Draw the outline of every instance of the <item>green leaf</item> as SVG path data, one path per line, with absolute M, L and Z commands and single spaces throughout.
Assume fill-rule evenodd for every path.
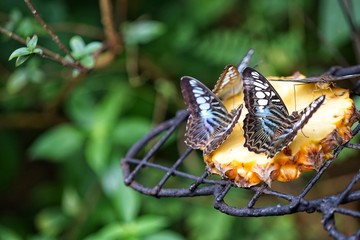
M 112 91 L 107 94 L 104 98 L 95 108 L 95 116 L 94 114 L 95 119 L 92 131 L 92 137 L 101 139 L 102 138 L 107 138 L 110 133 L 110 129 L 112 131 L 115 124 L 120 113 L 124 110 L 127 105 L 129 88 L 126 84 L 120 84 L 117 86 L 112 88 Z
M 62 203 L 62 207 L 65 213 L 69 216 L 71 216 L 76 217 L 76 216 L 79 212 L 82 206 L 81 205 L 81 200 L 79 195 L 76 190 L 73 186 L 69 186 L 65 188 L 63 195 Z
M 123 240 L 129 239 L 128 237 L 131 233 L 128 231 L 127 230 L 125 225 L 120 223 L 112 223 L 108 224 L 95 233 L 87 237 L 86 240 L 100 240 L 104 239 L 109 240 L 115 239 L 113 240 L 121 239 L 125 239 Z
M 86 238 L 88 240 L 100 240 L 105 239 L 110 240 L 115 239 L 113 240 L 122 239 L 141 239 L 162 229 L 168 224 L 165 218 L 151 215 L 147 215 L 140 218 L 136 221 L 128 224 L 115 223 L 111 223 L 107 225 L 94 234 L 91 235 Z
M 124 118 L 119 121 L 116 126 L 113 133 L 113 138 L 115 142 L 124 146 L 127 148 L 131 147 L 133 144 L 147 133 L 149 132 L 151 128 L 151 124 L 149 120 L 143 118 L 135 117 L 127 117 L 129 118 Z
M 51 161 L 62 161 L 67 159 L 71 155 L 75 153 L 79 153 L 84 141 L 84 137 L 83 133 L 73 126 L 68 124 L 62 124 L 47 131 L 37 138 L 30 148 L 30 154 L 33 159 L 37 159 L 42 158 Z
M 165 32 L 165 25 L 162 23 L 157 21 L 153 21 L 147 20 L 149 21 L 139 21 L 131 23 L 128 23 L 124 25 L 123 30 L 125 38 L 125 41 L 127 44 L 134 45 L 142 43 L 147 43 L 157 38 Z
M 25 56 L 20 56 L 17 58 L 15 66 L 17 67 L 24 63 L 27 59 L 28 61 L 29 55 Z
M 13 51 L 8 60 L 10 61 L 11 60 L 14 58 L 17 58 L 21 56 L 28 55 L 32 53 L 29 49 L 25 47 L 20 47 L 22 48 L 19 48 L 14 51 Z
M 33 51 L 33 53 L 34 53 L 42 55 L 43 54 L 43 50 L 39 48 L 35 48 Z
M 94 114 L 94 119 L 93 124 L 91 127 L 90 139 L 86 147 L 86 156 L 88 163 L 98 175 L 104 171 L 110 157 L 111 147 L 111 139 L 110 137 L 114 127 L 117 119 L 119 115 L 125 108 L 127 104 L 127 100 L 128 86 L 124 84 L 121 84 L 116 87 L 108 94 L 105 97 L 96 107 Z
M 27 47 L 24 47 L 16 49 L 10 56 L 9 59 L 9 61 L 13 59 L 13 58 L 17 58 L 16 61 L 16 67 L 20 66 L 22 64 L 28 59 L 30 54 L 34 54 L 34 53 L 38 54 L 42 54 L 43 53 L 42 49 L 36 47 L 38 39 L 36 35 L 35 34 L 32 38 L 28 38 L 27 41 Z
M 191 234 L 193 239 L 212 239 L 210 240 L 219 239 L 231 239 L 231 227 L 234 220 L 233 218 L 229 218 L 228 216 L 216 211 L 212 211 L 212 209 L 206 208 L 195 208 L 189 212 L 189 216 L 187 219 L 189 225 L 192 230 Z M 216 227 L 208 228 L 210 227 L 203 222 L 210 222 Z
M 75 78 L 78 76 L 80 75 L 78 74 L 82 73 L 77 69 L 73 69 L 72 73 L 72 77 Z
M 169 221 L 164 217 L 152 215 L 144 215 L 140 217 L 134 222 L 134 226 L 136 230 L 135 232 L 137 232 L 143 236 L 147 236 L 148 235 L 159 231 L 169 225 Z
M 64 228 L 66 224 L 68 219 L 66 217 L 61 211 L 60 209 L 54 208 L 46 208 L 41 211 L 36 217 L 35 221 L 36 225 L 40 232 L 44 235 L 53 237 L 58 236 L 58 235 Z
M 19 69 L 13 73 L 9 78 L 6 87 L 6 89 L 9 94 L 13 94 L 17 93 L 25 87 L 28 82 L 27 73 L 27 71 L 23 69 Z
M 13 32 L 14 32 L 15 28 L 21 20 L 23 17 L 22 13 L 18 10 L 20 9 L 12 9 L 9 14 L 8 17 L 9 18 L 7 22 L 5 24 L 5 28 L 10 31 Z
M 84 40 L 79 36 L 75 36 L 70 39 L 70 46 L 72 50 L 71 55 L 77 60 L 79 60 L 82 65 L 88 68 L 92 68 L 95 64 L 95 60 L 93 56 L 94 52 L 102 47 L 102 43 L 98 42 L 93 42 L 86 45 L 85 44 Z M 73 76 L 76 76 L 80 73 L 77 71 L 73 71 Z M 74 61 L 68 56 L 66 56 L 66 59 L 70 61 Z
M 83 39 L 79 36 L 75 36 L 70 39 L 70 46 L 73 52 L 73 53 L 77 53 L 77 54 L 81 53 L 82 55 L 82 53 L 85 49 L 85 43 Z
M 91 138 L 87 143 L 85 150 L 85 155 L 88 163 L 91 169 L 100 177 L 102 176 L 107 166 L 111 151 L 111 143 L 108 139 L 104 138 Z
M 13 240 L 21 240 L 22 238 L 21 236 L 14 231 L 10 229 L 5 227 L 5 226 L 0 225 L 0 239 Z
M 87 44 L 85 48 L 85 52 L 88 54 L 92 54 L 93 53 L 101 48 L 102 48 L 103 44 L 100 42 L 92 42 L 88 44 Z
M 118 216 L 126 222 L 130 222 L 135 220 L 139 212 L 140 208 L 140 199 L 138 194 L 130 188 L 126 186 L 123 181 L 123 177 L 122 172 L 117 161 L 116 164 L 111 165 L 106 172 L 102 178 L 101 181 L 103 189 L 108 198 L 110 199 L 114 206 L 117 212 Z
M 95 60 L 93 56 L 89 55 L 87 56 L 83 56 L 85 57 L 81 58 L 80 63 L 84 66 L 88 68 L 93 68 L 95 64 Z
M 185 238 L 178 234 L 178 233 L 170 231 L 160 231 L 162 232 L 155 233 L 144 237 L 144 240 L 184 240 Z
M 57 238 L 41 235 L 35 235 L 33 236 L 28 237 L 25 239 L 30 240 L 54 240 Z
M 28 38 L 27 41 L 27 47 L 32 53 L 33 51 L 36 47 L 37 45 L 38 39 L 37 35 L 33 35 L 32 38 Z
M 94 110 L 95 101 L 95 97 L 89 89 L 83 86 L 79 86 L 70 96 L 70 98 L 66 102 L 65 109 L 67 116 L 69 116 L 71 120 L 75 122 L 75 124 L 86 131 L 90 131 L 94 121 L 95 109 Z
M 28 18 L 24 18 L 20 21 L 16 30 L 20 35 L 25 36 L 29 36 L 33 34 L 35 33 L 33 32 L 39 32 L 44 30 L 42 28 L 41 31 L 39 25 L 34 18 L 26 17 Z

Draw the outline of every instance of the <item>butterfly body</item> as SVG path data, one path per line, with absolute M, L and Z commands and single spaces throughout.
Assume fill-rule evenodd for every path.
M 245 68 L 243 73 L 244 89 L 244 95 L 245 105 L 248 110 L 248 114 L 245 116 L 243 129 L 244 129 L 245 142 L 244 146 L 256 153 L 264 153 L 270 158 L 290 144 L 296 136 L 298 131 L 304 126 L 325 100 L 325 96 L 321 96 L 315 100 L 307 107 L 303 110 L 299 112 L 295 111 L 289 115 L 287 108 L 277 92 L 271 85 L 267 79 L 255 70 L 250 68 Z
M 186 126 L 185 143 L 189 146 L 195 149 L 202 149 L 205 156 L 208 155 L 217 148 L 225 141 L 232 131 L 235 125 L 238 121 L 242 110 L 242 105 L 235 109 L 234 109 L 229 113 L 218 97 L 204 85 L 193 77 L 182 77 L 180 85 L 185 103 L 187 105 L 187 109 L 190 114 Z

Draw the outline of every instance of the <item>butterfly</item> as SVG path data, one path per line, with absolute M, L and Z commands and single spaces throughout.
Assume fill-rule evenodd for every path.
M 186 144 L 194 149 L 202 149 L 204 155 L 208 155 L 220 146 L 229 136 L 239 119 L 243 105 L 241 105 L 229 113 L 219 98 L 202 83 L 193 77 L 186 76 L 181 78 L 180 85 L 185 104 L 187 105 L 187 110 L 190 114 L 186 125 L 185 142 Z
M 323 90 L 329 89 L 332 87 L 330 86 L 335 86 L 335 82 L 341 81 L 343 80 L 360 79 L 360 74 L 357 73 L 340 76 L 333 75 L 331 74 L 326 73 L 318 76 L 316 76 L 304 78 L 291 77 L 291 78 L 288 77 L 284 79 L 278 79 L 272 78 L 271 81 L 286 81 L 290 82 L 309 83 L 315 83 L 317 88 Z
M 227 65 L 224 69 L 217 82 L 213 90 L 213 93 L 222 100 L 225 100 L 235 95 L 239 94 L 242 90 L 243 89 L 242 78 L 241 74 L 244 69 L 248 64 L 255 50 L 251 49 L 250 49 L 244 57 L 239 66 L 237 67 L 236 67 L 232 65 Z
M 298 131 L 308 122 L 311 117 L 319 108 L 326 98 L 323 95 L 311 102 L 306 108 L 299 112 L 295 110 L 290 116 L 284 103 L 279 95 L 266 78 L 254 69 L 248 67 L 243 70 L 244 100 L 248 113 L 245 118 L 243 127 L 245 140 L 244 146 L 256 153 L 265 153 L 269 159 L 290 144 L 296 136 Z

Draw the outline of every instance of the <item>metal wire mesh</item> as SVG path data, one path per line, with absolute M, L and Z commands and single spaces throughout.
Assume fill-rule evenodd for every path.
M 331 195 L 323 196 L 319 198 L 308 200 L 305 197 L 318 181 L 339 154 L 345 148 L 360 149 L 360 144 L 351 143 L 347 143 L 337 148 L 334 153 L 334 158 L 327 161 L 311 179 L 298 195 L 296 195 L 273 190 L 266 185 L 255 186 L 248 188 L 237 188 L 231 181 L 220 179 L 215 179 L 209 176 L 208 172 L 206 171 L 199 175 L 191 174 L 181 170 L 184 162 L 194 150 L 188 148 L 180 157 L 173 161 L 169 166 L 157 161 L 156 155 L 171 137 L 176 134 L 176 131 L 183 122 L 187 119 L 188 113 L 185 111 L 179 111 L 175 117 L 160 124 L 135 144 L 128 152 L 122 161 L 122 165 L 125 183 L 132 188 L 144 194 L 156 197 L 192 197 L 214 195 L 214 208 L 231 216 L 246 217 L 279 216 L 301 212 L 311 213 L 318 212 L 322 214 L 322 223 L 325 230 L 335 239 L 360 239 L 360 229 L 351 235 L 347 236 L 337 228 L 335 220 L 335 214 L 339 214 L 349 216 L 355 219 L 360 219 L 360 211 L 350 210 L 344 204 L 360 201 L 360 191 L 354 188 L 355 183 L 360 179 L 360 170 L 356 173 L 340 193 Z M 241 191 L 248 191 L 252 196 L 245 206 L 237 207 L 226 202 L 225 198 L 230 190 Z M 148 168 L 148 172 L 155 171 L 160 171 L 161 178 L 151 186 L 145 186 L 144 182 L 138 179 L 140 172 Z M 271 206 L 259 207 L 254 207 L 263 196 L 274 196 L 277 200 Z M 333 73 L 341 71 L 341 73 L 333 76 L 342 76 L 348 74 L 349 70 L 353 75 L 355 68 L 357 74 L 360 70 L 358 66 L 346 68 L 338 68 Z M 173 185 L 167 183 L 174 178 L 179 182 L 186 180 L 190 183 L 185 187 L 170 187 Z M 353 136 L 356 136 L 360 130 L 360 123 L 353 130 Z M 145 147 L 151 144 L 151 148 L 147 150 Z M 352 91 L 357 93 L 356 89 Z

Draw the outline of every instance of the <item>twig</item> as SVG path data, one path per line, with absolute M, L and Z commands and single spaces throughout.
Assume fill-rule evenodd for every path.
M 44 47 L 40 45 L 38 45 L 35 47 L 42 49 L 44 54 L 36 54 L 36 55 L 45 59 L 49 59 L 54 61 L 64 66 L 74 68 L 79 70 L 80 71 L 84 72 L 84 67 L 80 65 L 70 62 L 63 57 Z M 6 29 L 2 27 L 0 27 L 0 32 L 14 40 L 20 43 L 25 45 L 26 43 L 26 39 L 14 33 L 9 31 Z
M 22 37 L 12 32 L 11 32 L 4 28 L 0 26 L 0 32 L 9 37 L 10 38 L 15 39 L 13 40 L 17 41 L 22 44 L 26 45 L 26 40 Z M 45 52 L 46 51 L 48 50 L 42 47 L 36 46 L 40 48 Z
M 58 37 L 52 30 L 45 22 L 39 14 L 38 12 L 33 5 L 30 0 L 24 0 L 24 1 L 30 10 L 32 14 L 34 17 L 38 22 L 45 30 L 51 37 L 53 40 L 63 52 L 69 56 L 74 62 L 77 62 L 77 60 L 73 57 L 71 53 L 62 43 Z
M 78 67 L 75 68 L 82 72 L 88 72 L 88 69 L 80 64 L 80 62 L 75 59 L 71 53 L 60 40 L 59 38 L 45 22 L 39 14 L 38 12 L 33 5 L 30 0 L 24 0 L 24 1 L 30 10 L 32 14 L 34 17 L 38 22 L 45 30 L 51 37 L 61 50 L 73 60 L 73 65 Z
M 113 20 L 113 16 L 112 7 L 110 0 L 100 0 L 100 8 L 103 26 L 106 39 L 106 43 L 107 42 L 112 53 L 116 54 L 123 50 L 122 44 L 122 41 L 118 33 L 119 32 L 116 32 Z

